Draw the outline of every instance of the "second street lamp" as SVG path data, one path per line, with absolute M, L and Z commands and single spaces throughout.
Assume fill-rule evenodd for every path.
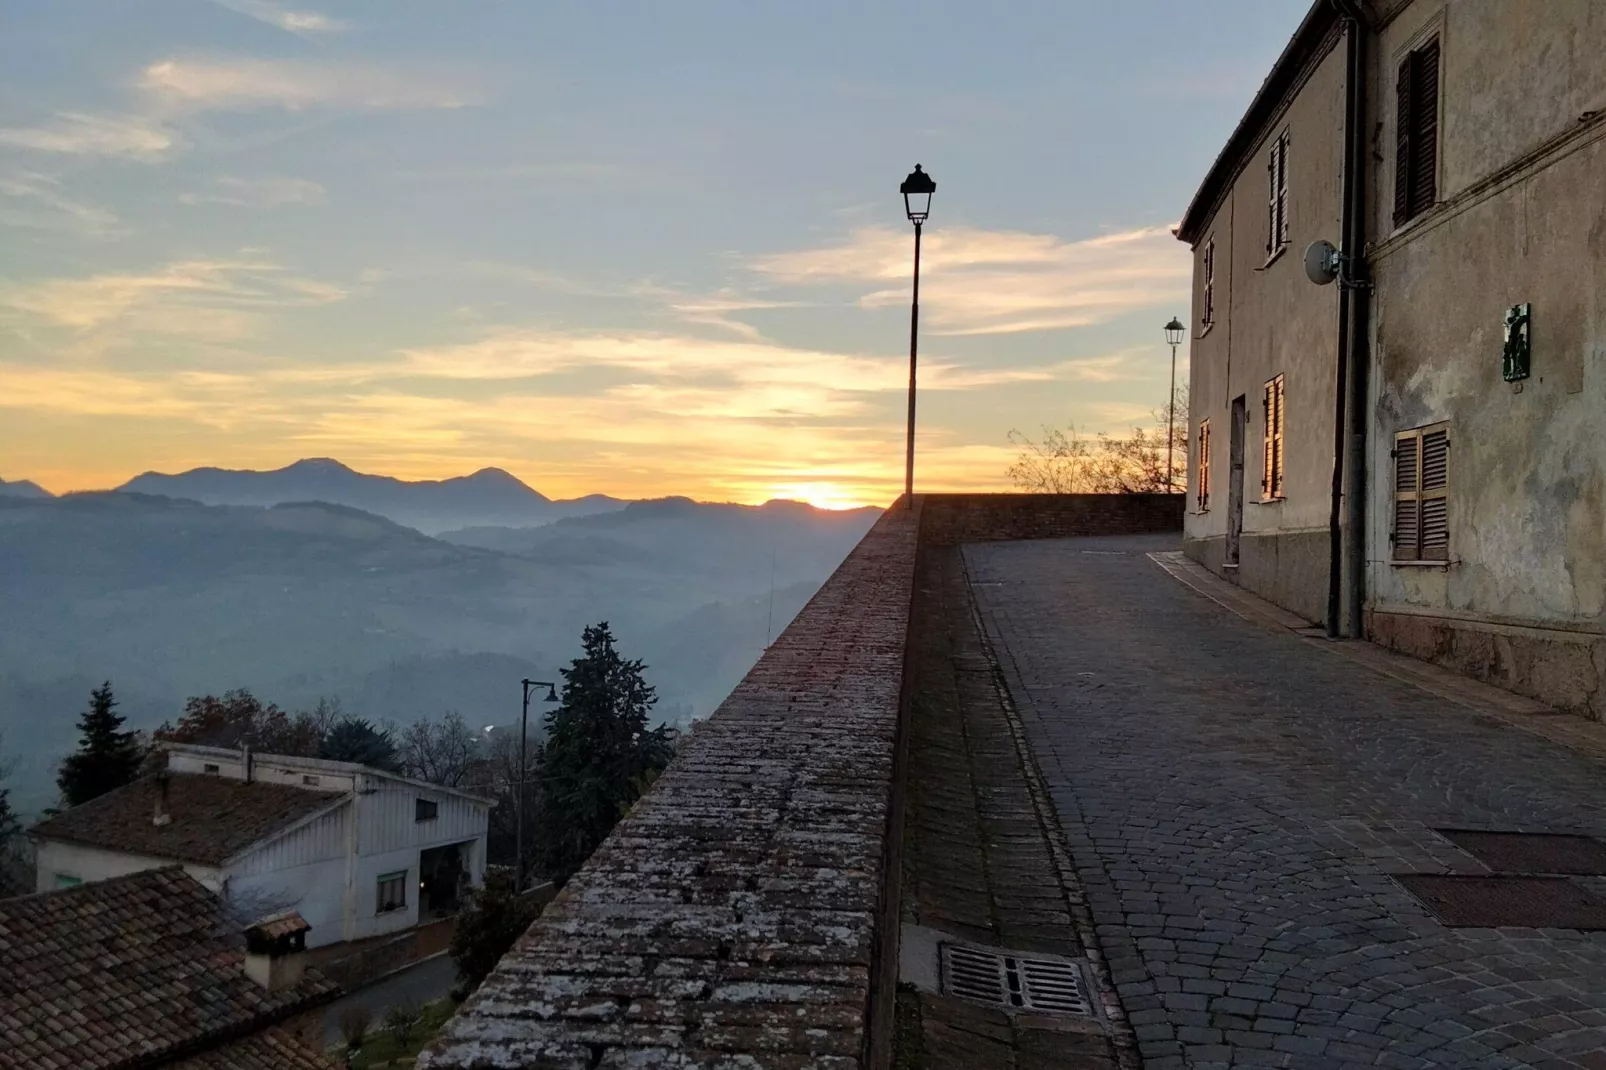
M 543 701 L 549 703 L 559 702 L 554 682 L 525 679 L 521 681 L 523 690 L 520 727 L 519 752 L 519 780 L 515 795 L 516 829 L 515 895 L 522 893 L 525 877 L 524 804 L 528 781 L 526 755 L 527 721 L 532 689 L 547 688 L 548 694 Z
M 1175 403 L 1175 383 L 1177 350 L 1186 332 L 1186 327 L 1174 316 L 1164 329 L 1167 341 L 1171 348 L 1171 367 L 1170 392 L 1168 400 L 1167 480 L 1166 493 L 1175 493 L 1173 470 Z
M 914 170 L 899 186 L 905 202 L 906 213 L 915 230 L 913 291 L 911 314 L 905 493 L 908 509 L 913 507 L 912 497 L 915 439 L 917 351 L 920 256 L 922 227 L 929 214 L 930 202 L 936 187 L 934 182 L 918 163 Z

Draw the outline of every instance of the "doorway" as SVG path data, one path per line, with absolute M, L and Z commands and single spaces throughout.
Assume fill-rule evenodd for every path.
M 1244 476 L 1247 412 L 1246 396 L 1240 395 L 1231 402 L 1229 491 L 1227 527 L 1224 562 L 1225 567 L 1235 568 L 1239 565 L 1244 503 Z

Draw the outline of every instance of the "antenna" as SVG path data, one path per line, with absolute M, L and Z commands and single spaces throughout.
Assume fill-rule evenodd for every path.
M 1311 283 L 1324 286 L 1334 282 L 1339 276 L 1343 256 L 1333 244 L 1324 240 L 1317 240 L 1306 249 L 1304 260 L 1305 272 Z

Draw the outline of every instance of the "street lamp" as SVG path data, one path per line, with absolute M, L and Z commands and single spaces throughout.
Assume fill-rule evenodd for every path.
M 546 687 L 549 693 L 542 701 L 555 704 L 560 701 L 556 693 L 556 683 L 523 679 L 522 686 L 521 730 L 519 748 L 519 781 L 515 795 L 516 825 L 515 895 L 522 892 L 525 878 L 523 829 L 524 825 L 524 803 L 527 781 L 526 753 L 527 729 L 527 719 L 532 689 Z
M 913 508 L 912 494 L 915 440 L 917 348 L 920 252 L 922 227 L 929 214 L 931 198 L 937 186 L 918 163 L 914 170 L 899 186 L 904 199 L 907 217 L 913 225 L 915 235 L 913 291 L 911 315 L 909 381 L 906 451 L 906 480 L 905 491 L 908 507 Z
M 1167 493 L 1175 493 L 1173 471 L 1175 398 L 1175 383 L 1177 350 L 1186 332 L 1186 327 L 1174 316 L 1171 321 L 1165 325 L 1165 336 L 1172 350 L 1170 390 L 1168 397 L 1167 485 Z

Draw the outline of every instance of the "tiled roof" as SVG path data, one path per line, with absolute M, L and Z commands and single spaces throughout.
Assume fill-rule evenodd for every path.
M 342 1070 L 342 1064 L 299 1043 L 294 1037 L 280 1029 L 269 1029 L 240 1040 L 164 1066 L 163 1070 Z
M 201 865 L 218 865 L 251 844 L 309 814 L 340 801 L 341 795 L 276 784 L 245 781 L 210 775 L 169 773 L 166 809 L 171 821 L 159 826 L 152 822 L 159 791 L 157 775 L 150 775 L 48 819 L 33 828 L 35 836 Z
M 0 1070 L 104 1070 L 161 1065 L 165 1058 L 234 1040 L 333 998 L 339 986 L 310 970 L 295 987 L 271 995 L 243 974 L 244 941 L 216 897 L 178 867 L 166 867 L 64 890 L 0 900 Z

